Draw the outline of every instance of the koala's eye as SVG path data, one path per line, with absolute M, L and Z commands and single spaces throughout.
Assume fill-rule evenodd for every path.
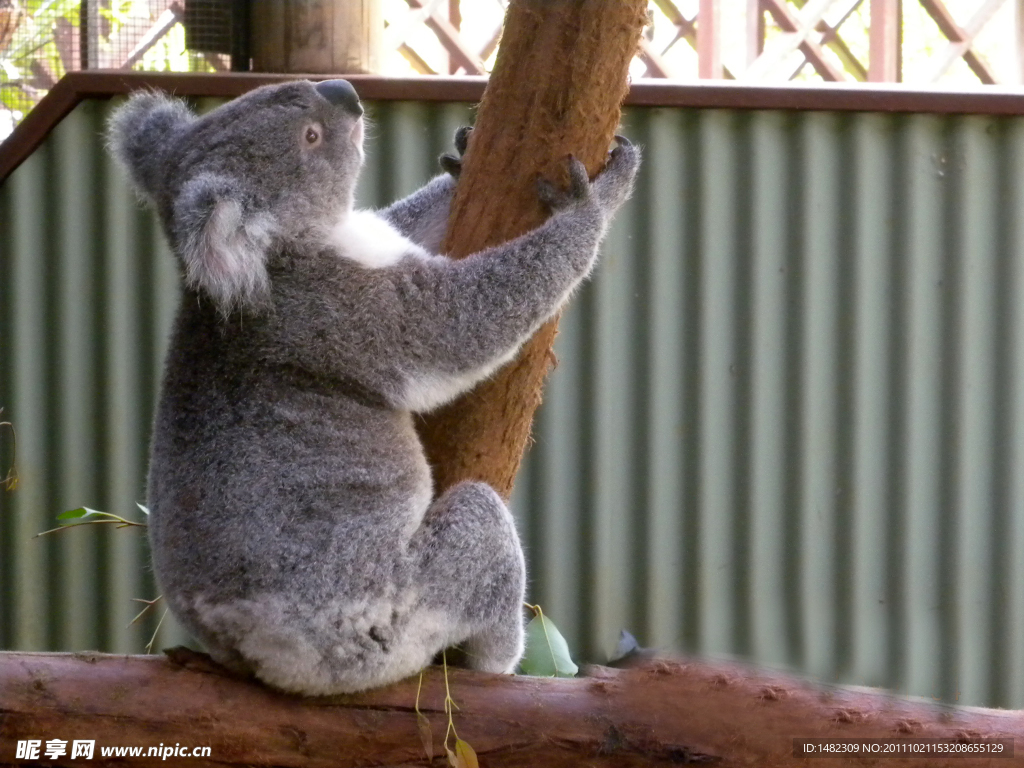
M 305 141 L 309 146 L 313 146 L 319 143 L 321 139 L 321 133 L 318 126 L 311 125 L 306 128 L 304 135 Z

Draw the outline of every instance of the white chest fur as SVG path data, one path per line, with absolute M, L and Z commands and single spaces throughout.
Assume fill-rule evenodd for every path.
M 421 247 L 403 236 L 386 221 L 371 211 L 351 211 L 332 229 L 330 237 L 331 242 L 343 257 L 353 260 L 370 269 L 378 269 L 392 266 L 407 256 L 430 258 L 429 254 Z

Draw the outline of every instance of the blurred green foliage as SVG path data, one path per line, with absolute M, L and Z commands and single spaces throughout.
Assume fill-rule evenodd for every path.
M 7 136 L 24 116 L 68 70 L 81 68 L 82 0 L 0 0 L 0 140 Z M 99 0 L 94 16 L 96 29 L 90 37 L 95 48 L 90 57 L 102 67 L 118 67 L 130 51 L 116 49 L 127 44 L 134 45 L 145 34 L 160 29 L 163 33 L 133 65 L 133 69 L 164 71 L 212 71 L 213 67 L 204 56 L 186 51 L 184 29 L 180 23 L 165 26 L 164 3 L 149 0 Z M 122 35 L 129 25 L 133 25 L 136 34 Z
M 45 93 L 51 81 L 59 79 L 65 72 L 65 66 L 57 46 L 55 31 L 59 22 L 62 26 L 78 29 L 80 22 L 79 16 L 80 0 L 24 0 L 20 3 L 13 3 L 7 8 L 0 8 L 0 29 L 0 100 L 3 110 L 11 114 L 13 126 Z

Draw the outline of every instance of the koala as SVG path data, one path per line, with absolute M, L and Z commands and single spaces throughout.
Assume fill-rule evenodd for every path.
M 180 266 L 184 287 L 169 346 L 154 427 L 148 480 L 149 532 L 156 579 L 171 611 L 218 663 L 283 691 L 312 695 L 358 692 L 416 674 L 444 648 L 459 645 L 472 668 L 498 673 L 512 673 L 523 651 L 524 556 L 511 514 L 499 494 L 482 482 L 464 482 L 435 497 L 430 471 L 412 416 L 440 406 L 496 371 L 560 306 L 591 270 L 610 218 L 630 195 L 640 151 L 621 137 L 593 182 L 579 161 L 569 160 L 571 183 L 566 191 L 542 181 L 538 193 L 552 214 L 542 226 L 512 241 L 456 261 L 438 253 L 469 132 L 458 132 L 457 154 L 442 157 L 442 173 L 417 192 L 378 212 L 353 209 L 354 191 L 363 161 L 364 117 L 355 89 L 345 80 L 292 82 L 261 87 L 202 116 L 158 92 L 136 93 L 114 113 L 107 128 L 110 147 L 143 199 L 154 207 Z

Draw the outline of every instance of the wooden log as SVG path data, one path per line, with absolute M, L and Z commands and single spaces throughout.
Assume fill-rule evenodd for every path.
M 323 74 L 376 73 L 381 69 L 381 48 L 384 25 L 380 0 L 252 0 L 250 12 L 250 48 L 254 71 Z
M 445 251 L 456 259 L 515 237 L 541 224 L 546 214 L 536 197 L 536 176 L 566 181 L 565 160 L 568 153 L 577 156 L 594 176 L 601 168 L 620 119 L 620 105 L 628 89 L 627 73 L 647 18 L 647 0 L 576 0 L 555 3 L 548 0 L 511 0 L 496 63 L 483 97 L 452 208 Z M 462 398 L 422 418 L 419 427 L 439 492 L 464 479 L 484 480 L 507 499 L 529 437 L 533 414 L 540 401 L 542 384 L 553 359 L 551 350 L 558 320 L 546 324 L 510 364 Z
M 593 666 L 585 679 L 554 679 L 493 675 L 450 668 L 449 681 L 459 736 L 474 747 L 484 768 L 585 766 L 619 768 L 689 764 L 740 767 L 883 765 L 887 768 L 972 768 L 1023 765 L 1024 756 L 1016 751 L 1013 758 L 874 756 L 793 758 L 794 738 L 883 739 L 889 744 L 905 744 L 907 739 L 942 738 L 973 745 L 982 739 L 1015 738 L 1017 748 L 1024 751 L 1024 712 L 954 708 L 929 701 L 911 700 L 876 690 L 832 687 L 732 664 L 660 660 L 626 671 Z M 445 729 L 443 672 L 434 666 L 426 671 L 419 705 L 431 725 L 434 762 L 428 761 L 414 711 L 417 678 L 359 695 L 307 699 L 277 693 L 255 683 L 227 676 L 203 655 L 180 650 L 169 657 L 90 654 L 0 653 L 0 765 L 36 764 L 16 757 L 18 741 L 59 739 L 70 744 L 75 740 L 95 740 L 94 761 L 71 760 L 68 755 L 46 764 L 152 766 L 155 757 L 103 757 L 102 748 L 127 747 L 209 747 L 209 756 L 171 759 L 167 764 L 197 766 L 267 765 L 299 768 L 442 765 Z

